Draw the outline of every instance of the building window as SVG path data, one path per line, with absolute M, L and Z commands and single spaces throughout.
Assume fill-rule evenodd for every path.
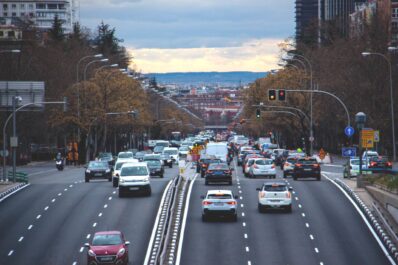
M 0 37 L 4 37 L 4 32 L 2 31 L 0 31 Z
M 48 4 L 48 9 L 57 9 L 57 4 Z
M 29 9 L 32 10 L 33 10 L 34 6 L 33 4 L 29 4 Z
M 8 17 L 8 13 L 6 12 L 4 12 L 3 15 L 3 17 Z
M 13 31 L 8 31 L 8 37 L 15 37 L 15 32 Z
M 3 9 L 6 10 L 8 9 L 8 4 L 3 4 Z
M 22 16 L 25 16 L 25 14 L 26 13 L 22 12 L 21 11 L 20 16 L 24 17 Z
M 46 5 L 44 4 L 37 3 L 36 6 L 37 9 L 46 9 Z
M 16 17 L 16 13 L 14 11 L 12 14 L 12 17 Z
M 25 4 L 20 4 L 20 8 L 23 9 L 25 8 Z
M 392 18 L 398 18 L 398 8 L 393 8 L 392 11 Z
M 397 28 L 398 30 L 398 22 L 392 22 L 391 26 L 392 24 L 392 29 L 396 30 Z
M 11 8 L 12 6 L 12 9 L 16 9 L 16 4 L 12 4 Z

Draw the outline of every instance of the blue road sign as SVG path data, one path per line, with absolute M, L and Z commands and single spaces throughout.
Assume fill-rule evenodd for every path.
M 356 155 L 356 148 L 354 147 L 343 147 L 342 150 L 342 156 L 345 157 L 355 157 Z
M 351 137 L 354 133 L 355 132 L 353 127 L 349 126 L 347 126 L 344 131 L 346 135 L 346 136 Z

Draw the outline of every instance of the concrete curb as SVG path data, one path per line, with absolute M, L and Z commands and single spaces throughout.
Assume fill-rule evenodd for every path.
M 394 259 L 396 263 L 398 260 L 398 252 L 396 247 L 392 242 L 389 236 L 388 235 L 380 225 L 378 221 L 372 213 L 370 209 L 366 206 L 359 196 L 346 184 L 341 180 L 337 178 L 333 179 L 339 186 L 345 190 L 357 205 L 362 212 L 364 214 L 371 225 L 376 232 L 379 238 L 383 243 L 386 248 Z
M 0 203 L 11 196 L 25 188 L 31 185 L 28 183 L 22 183 L 18 185 L 5 191 L 5 192 L 0 193 Z

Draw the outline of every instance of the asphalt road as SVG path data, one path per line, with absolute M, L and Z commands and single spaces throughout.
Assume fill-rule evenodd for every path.
M 8 199 L 0 203 L 0 232 L 0 265 L 36 264 L 47 265 L 86 264 L 86 251 L 83 247 L 84 243 L 89 241 L 95 231 L 110 230 L 120 230 L 124 233 L 127 240 L 131 241 L 130 250 L 130 264 L 143 264 L 150 237 L 162 194 L 169 180 L 178 173 L 178 168 L 166 169 L 165 179 L 153 178 L 151 182 L 152 190 L 152 197 L 136 197 L 118 198 L 117 189 L 113 188 L 111 182 L 104 180 L 96 180 L 84 183 L 84 168 L 67 167 L 63 172 L 55 172 L 53 163 L 45 165 L 40 165 L 40 169 L 34 169 L 24 170 L 32 173 L 30 180 L 32 185 Z
M 233 186 L 205 186 L 203 180 L 199 177 L 193 186 L 182 251 L 181 264 L 242 264 L 253 265 L 257 264 L 290 265 L 332 264 L 349 265 L 358 264 L 381 265 L 390 263 L 355 209 L 340 191 L 329 181 L 322 177 L 322 181 L 304 180 L 293 181 L 290 177 L 286 180 L 294 188 L 293 201 L 293 212 L 289 214 L 277 211 L 260 214 L 257 209 L 257 189 L 266 179 L 247 179 L 242 176 L 241 168 L 237 167 Z M 220 188 L 230 189 L 240 196 L 239 204 L 239 217 L 237 223 L 222 221 L 205 223 L 201 222 L 201 202 L 200 195 L 204 195 L 208 189 L 218 189 Z M 335 168 L 334 172 L 338 173 L 338 167 L 328 167 Z M 278 169 L 278 179 L 282 175 Z

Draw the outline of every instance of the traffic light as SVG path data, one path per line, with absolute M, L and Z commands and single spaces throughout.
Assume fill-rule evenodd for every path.
M 282 90 L 278 90 L 278 100 L 281 101 L 285 101 L 286 99 L 286 93 L 284 89 L 280 89 Z
M 272 89 L 270 89 L 269 91 L 268 89 L 269 99 L 271 101 L 277 100 L 276 99 L 276 90 Z
M 261 112 L 259 108 L 257 108 L 256 111 L 256 118 L 260 118 L 261 114 Z

